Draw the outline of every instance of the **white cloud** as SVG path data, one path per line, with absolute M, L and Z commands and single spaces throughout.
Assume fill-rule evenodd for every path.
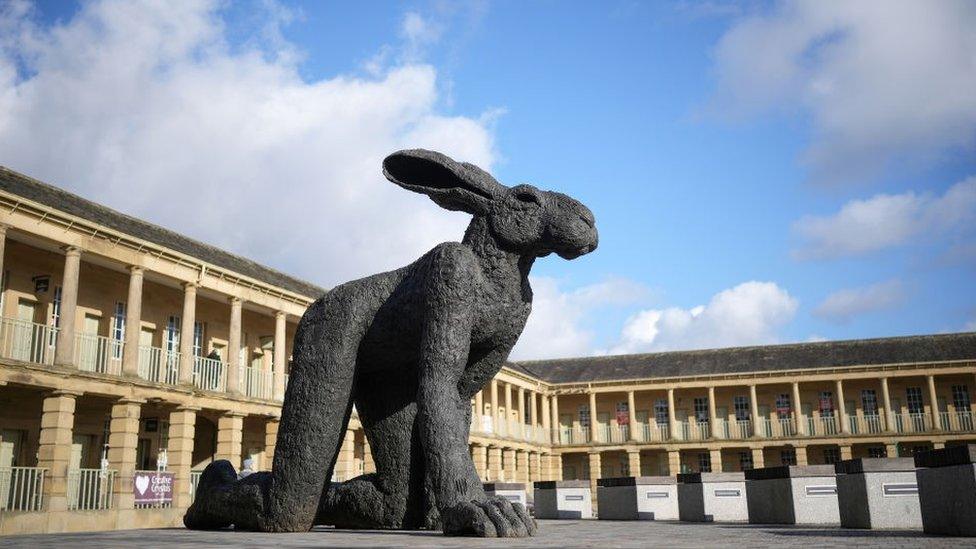
M 843 289 L 830 294 L 813 311 L 814 315 L 834 322 L 843 323 L 848 322 L 851 318 L 862 314 L 892 309 L 902 304 L 906 297 L 906 292 L 901 282 L 897 279 L 892 279 L 864 287 Z
M 533 302 L 532 311 L 525 328 L 511 355 L 512 360 L 543 359 L 591 355 L 595 333 L 585 326 L 595 313 L 606 307 L 632 304 L 646 298 L 650 292 L 644 285 L 622 278 L 610 278 L 598 283 L 567 291 L 562 289 L 559 280 L 549 277 L 534 277 L 529 278 L 533 289 Z
M 605 352 L 612 354 L 723 347 L 772 343 L 778 341 L 778 330 L 793 319 L 799 303 L 788 292 L 772 282 L 749 281 L 722 291 L 712 297 L 708 304 L 686 309 L 676 307 L 643 310 L 630 317 L 623 328 L 619 343 Z
M 205 0 L 173 2 L 144 0 L 136 2 L 98 1 L 84 4 L 73 18 L 46 29 L 35 25 L 26 4 L 7 4 L 0 12 L 0 163 L 111 206 L 326 285 L 406 264 L 440 241 L 460 238 L 468 217 L 443 212 L 425 198 L 390 185 L 381 175 L 380 159 L 401 147 L 433 146 L 459 158 L 490 168 L 495 157 L 489 116 L 447 116 L 440 112 L 436 69 L 417 60 L 392 66 L 374 65 L 369 77 L 342 75 L 310 81 L 300 75 L 297 50 L 272 27 L 290 19 L 270 3 L 268 18 L 245 45 L 229 45 L 219 2 Z M 424 31 L 411 26 L 407 38 L 420 39 Z
M 880 174 L 885 169 L 929 163 L 952 151 L 972 150 L 976 136 L 976 32 L 976 3 L 965 0 L 949 0 L 935 3 L 906 0 L 867 0 L 855 2 L 825 2 L 818 0 L 785 2 L 737 20 L 719 42 L 714 54 L 717 91 L 712 108 L 723 115 L 746 117 L 764 113 L 802 113 L 812 124 L 813 138 L 804 156 L 815 180 L 837 182 L 856 180 Z
M 807 241 L 795 254 L 801 258 L 826 258 L 867 253 L 907 243 L 913 240 L 954 232 L 966 232 L 976 225 L 976 177 L 971 177 L 950 187 L 942 196 L 909 192 L 894 195 L 880 194 L 868 199 L 848 201 L 835 215 L 822 217 L 812 216 L 803 217 L 794 224 L 794 231 Z

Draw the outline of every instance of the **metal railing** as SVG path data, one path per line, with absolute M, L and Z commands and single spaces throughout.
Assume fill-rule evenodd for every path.
M 106 374 L 121 375 L 123 343 L 100 335 L 80 333 L 76 335 L 75 358 L 79 370 Z
M 849 432 L 854 435 L 865 434 L 875 434 L 884 432 L 885 428 L 884 424 L 880 415 L 876 414 L 867 414 L 862 416 L 852 415 L 848 416 Z
M 226 385 L 225 366 L 223 362 L 219 360 L 200 356 L 195 356 L 194 361 L 193 382 L 196 387 L 206 390 L 224 392 L 226 391 Z
M 629 427 L 626 425 L 602 425 L 598 431 L 601 436 L 600 442 L 611 443 L 626 443 L 629 439 Z
M 273 386 L 272 371 L 254 367 L 241 366 L 239 371 L 240 373 L 240 390 L 244 395 L 257 398 L 270 399 L 272 394 Z
M 86 469 L 68 470 L 67 484 L 68 504 L 68 510 L 92 510 L 111 509 L 113 505 L 113 497 L 116 475 L 116 470 Z
M 38 511 L 42 510 L 45 477 L 47 469 L 38 467 L 5 467 L 0 469 L 0 510 L 13 511 Z
M 796 436 L 797 432 L 794 421 L 792 417 L 783 417 L 774 419 L 766 419 L 764 422 L 764 432 L 766 437 L 774 438 L 791 437 Z
M 0 318 L 0 357 L 27 362 L 50 365 L 54 363 L 57 329 L 53 327 L 26 321 L 8 318 Z
M 190 471 L 190 501 L 193 501 L 199 484 L 202 473 L 202 471 Z
M 969 431 L 974 431 L 974 422 L 973 413 L 969 411 L 958 411 L 954 412 L 940 412 L 940 423 L 943 430 L 954 432 Z
M 745 420 L 737 420 L 729 424 L 730 431 L 728 439 L 747 439 L 753 437 L 753 422 L 747 419 Z
M 711 438 L 711 431 L 710 424 L 706 421 L 683 421 L 677 423 L 678 432 L 676 437 L 680 440 L 693 441 L 705 440 Z
M 642 425 L 639 432 L 641 437 L 641 442 L 661 442 L 669 440 L 670 436 L 669 435 L 670 429 L 667 423 L 648 422 Z
M 174 385 L 178 383 L 179 373 L 180 353 L 176 351 L 167 351 L 157 347 L 147 346 L 139 346 L 138 376 L 145 380 Z
M 830 436 L 837 435 L 840 431 L 837 420 L 834 416 L 823 416 L 819 417 L 808 417 L 808 434 L 811 436 Z
M 590 435 L 590 428 L 588 427 L 563 427 L 558 430 L 556 434 L 558 440 L 565 445 L 580 445 L 589 443 L 591 438 Z
M 893 430 L 898 433 L 912 433 L 925 432 L 931 430 L 931 419 L 928 413 L 905 413 L 903 414 L 893 414 Z

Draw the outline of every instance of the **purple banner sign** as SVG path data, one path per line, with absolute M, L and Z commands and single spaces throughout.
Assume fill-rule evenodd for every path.
M 173 489 L 174 473 L 170 472 L 150 472 L 136 472 L 133 478 L 134 504 L 165 503 L 172 503 Z

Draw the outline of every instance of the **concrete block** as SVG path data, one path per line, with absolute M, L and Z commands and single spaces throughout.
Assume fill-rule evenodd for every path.
M 543 519 L 585 519 L 593 517 L 590 485 L 589 481 L 574 481 L 543 481 L 534 483 L 534 513 L 536 518 Z
M 669 476 L 656 476 L 652 477 L 629 477 L 598 479 L 598 518 L 602 520 L 678 520 L 679 516 L 677 485 L 676 478 Z
M 881 529 L 922 529 L 922 523 L 915 464 L 913 458 L 866 458 L 841 461 L 836 464 L 838 498 L 841 526 L 848 528 Z
M 484 483 L 484 489 L 487 496 L 499 496 L 514 502 L 521 503 L 524 507 L 527 503 L 525 484 L 519 483 L 506 483 L 497 482 L 493 483 Z
M 915 456 L 915 466 L 920 467 L 916 472 L 923 529 L 925 533 L 958 536 L 976 536 L 976 444 L 951 447 L 920 453 Z
M 725 472 L 721 473 L 700 473 L 678 474 L 678 487 L 679 517 L 680 521 L 701 522 L 748 522 L 748 513 L 745 476 L 742 472 Z
M 749 522 L 755 524 L 778 524 L 837 525 L 840 521 L 834 465 L 808 465 L 806 466 L 782 466 L 754 469 L 745 472 Z

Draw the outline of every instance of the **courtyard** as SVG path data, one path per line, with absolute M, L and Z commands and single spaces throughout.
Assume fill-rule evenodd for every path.
M 0 548 L 27 547 L 37 548 L 56 547 L 124 547 L 131 546 L 154 547 L 277 547 L 505 547 L 522 546 L 545 547 L 646 547 L 650 546 L 687 547 L 717 546 L 752 547 L 799 545 L 822 547 L 976 547 L 976 538 L 956 538 L 927 536 L 917 531 L 879 531 L 764 525 L 630 521 L 625 522 L 589 520 L 573 521 L 539 520 L 539 534 L 534 538 L 506 539 L 450 538 L 437 532 L 417 531 L 396 532 L 318 528 L 309 533 L 276 534 L 224 531 L 209 532 L 178 529 L 160 529 L 18 536 L 0 539 Z

